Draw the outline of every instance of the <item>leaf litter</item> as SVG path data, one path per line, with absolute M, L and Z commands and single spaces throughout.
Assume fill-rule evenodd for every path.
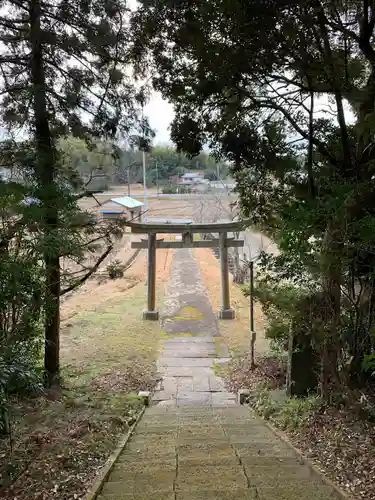
M 300 428 L 283 430 L 293 445 L 300 449 L 304 456 L 311 460 L 319 470 L 346 492 L 354 498 L 360 500 L 375 500 L 375 424 L 363 418 L 356 412 L 346 407 L 321 406 Z M 235 392 L 241 389 L 255 389 L 258 385 L 266 386 L 272 389 L 285 387 L 286 368 L 277 358 L 267 357 L 258 357 L 256 370 L 251 370 L 250 356 L 245 356 L 233 360 L 227 365 L 226 376 L 226 381 L 230 390 Z M 277 425 L 277 421 L 271 422 Z

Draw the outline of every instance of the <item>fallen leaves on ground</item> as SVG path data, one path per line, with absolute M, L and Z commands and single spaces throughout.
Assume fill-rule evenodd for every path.
M 127 431 L 134 422 L 143 404 L 135 394 L 140 390 L 152 389 L 157 382 L 155 361 L 161 337 L 160 326 L 155 322 L 143 322 L 142 310 L 146 301 L 146 289 L 143 284 L 146 268 L 146 261 L 144 253 L 132 267 L 132 273 L 123 279 L 96 287 L 89 296 L 78 292 L 67 299 L 64 305 L 73 315 L 63 327 L 61 333 L 61 358 L 65 377 L 63 390 L 49 391 L 41 397 L 16 401 L 12 406 L 12 439 L 0 437 L 0 499 L 17 500 L 81 500 L 118 442 L 119 436 Z M 165 285 L 170 273 L 172 252 L 160 249 L 157 262 L 157 284 L 158 300 L 162 299 Z M 136 286 L 129 289 L 134 280 Z
M 136 393 L 141 390 L 150 390 L 154 388 L 159 379 L 156 374 L 155 370 L 155 366 L 146 363 L 141 359 L 134 359 L 131 365 L 126 366 L 121 370 L 117 370 L 106 373 L 94 380 L 92 385 L 94 389 L 100 389 L 105 391 L 128 392 L 134 392 Z
M 375 500 L 375 424 L 363 419 L 356 413 L 346 407 L 321 407 L 308 421 L 305 425 L 298 429 L 284 431 L 288 438 L 306 457 L 312 461 L 319 470 L 340 487 L 358 500 Z M 235 359 L 227 365 L 226 381 L 231 391 L 237 391 L 242 388 L 253 389 L 260 385 L 266 385 L 271 389 L 283 387 L 285 383 L 285 369 L 280 361 L 275 358 L 257 358 L 257 369 L 251 370 L 250 356 Z
M 119 434 L 126 432 L 135 419 L 142 405 L 136 397 L 100 389 L 98 384 L 95 390 L 86 389 L 62 391 L 59 397 L 52 400 L 42 397 L 20 402 L 12 407 L 14 416 L 11 441 L 1 440 L 0 445 L 2 451 L 0 465 L 0 498 L 5 499 L 32 500 L 76 500 L 81 499 L 117 442 Z
M 309 458 L 317 465 L 319 469 L 349 493 L 362 500 L 375 500 L 375 424 L 360 419 L 354 414 L 346 409 L 327 408 L 320 413 L 316 414 L 303 431 L 296 434 L 291 433 L 293 443 Z
M 227 364 L 227 380 L 230 391 L 237 393 L 239 389 L 253 389 L 261 384 L 265 384 L 271 388 L 277 388 L 285 384 L 286 374 L 285 366 L 275 357 L 258 357 L 255 361 L 256 366 L 254 370 L 251 367 L 251 360 L 249 355 L 243 357 L 235 358 Z

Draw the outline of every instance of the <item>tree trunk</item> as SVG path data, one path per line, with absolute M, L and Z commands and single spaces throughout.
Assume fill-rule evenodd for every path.
M 45 75 L 43 61 L 41 18 L 41 7 L 40 0 L 32 0 L 30 4 L 30 34 L 31 56 L 31 76 L 34 95 L 33 103 L 36 150 L 37 154 L 36 167 L 36 175 L 39 186 L 39 194 L 42 204 L 42 223 L 44 235 L 44 258 L 46 277 L 45 308 L 45 353 L 44 362 L 46 379 L 46 385 L 50 386 L 58 382 L 59 370 L 59 335 L 60 313 L 60 266 L 58 248 L 56 240 L 56 233 L 58 226 L 58 206 L 57 187 L 55 181 L 56 159 L 55 149 L 52 141 L 47 110 Z
M 310 91 L 310 98 L 311 104 L 310 102 L 309 125 L 309 137 L 308 150 L 307 165 L 308 183 L 309 195 L 311 199 L 315 198 L 315 190 L 313 168 L 313 159 L 314 147 L 313 143 L 314 133 L 314 91 Z
M 362 386 L 367 382 L 368 376 L 362 369 L 362 365 L 365 355 L 374 351 L 375 344 L 372 333 L 375 322 L 374 317 L 374 312 L 375 290 L 373 277 L 369 279 L 363 279 L 363 290 L 359 298 L 359 302 L 356 308 L 356 316 L 352 334 L 349 343 L 349 351 L 351 356 L 350 369 L 348 374 L 350 378 L 348 383 L 357 386 Z
M 338 364 L 338 356 L 341 346 L 341 334 L 340 330 L 341 314 L 341 265 L 340 261 L 341 257 L 340 231 L 334 225 L 334 221 L 329 221 L 325 234 L 323 245 L 322 265 L 323 277 L 323 286 L 325 297 L 325 329 L 321 347 L 321 371 L 320 380 L 322 396 L 326 399 L 330 399 L 330 390 L 333 385 L 339 385 Z
M 319 357 L 313 347 L 311 335 L 294 335 L 292 326 L 290 330 L 288 349 L 288 365 L 286 391 L 288 396 L 307 397 L 311 391 L 315 391 L 318 387 Z

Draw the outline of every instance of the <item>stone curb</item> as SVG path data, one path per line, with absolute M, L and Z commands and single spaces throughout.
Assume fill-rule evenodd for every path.
M 305 464 L 317 474 L 326 485 L 330 487 L 344 500 L 354 500 L 354 498 L 344 491 L 332 481 L 324 475 L 312 461 L 306 457 L 304 455 L 301 450 L 295 447 L 286 434 L 273 426 L 270 422 L 259 416 L 267 427 L 279 438 L 292 448 L 296 454 L 300 457 Z
M 84 495 L 83 500 L 96 500 L 101 492 L 102 488 L 104 484 L 108 478 L 113 468 L 119 457 L 126 445 L 129 439 L 132 435 L 137 425 L 142 417 L 144 413 L 146 408 L 144 406 L 138 415 L 134 424 L 130 428 L 126 435 L 121 438 L 118 443 L 116 448 L 111 454 L 107 460 L 104 466 L 101 470 L 98 477 L 97 477 L 87 493 Z

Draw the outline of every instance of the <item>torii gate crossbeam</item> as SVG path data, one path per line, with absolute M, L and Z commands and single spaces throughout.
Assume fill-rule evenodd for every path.
M 219 247 L 220 251 L 221 286 L 221 307 L 219 314 L 219 319 L 234 319 L 235 313 L 230 304 L 229 270 L 228 261 L 228 248 L 233 247 L 244 247 L 244 241 L 226 237 L 228 232 L 238 232 L 248 225 L 245 221 L 235 222 L 206 224 L 144 223 L 129 222 L 128 225 L 131 229 L 131 233 L 142 234 L 148 234 L 148 239 L 136 242 L 132 242 L 132 248 L 148 248 L 147 287 L 147 310 L 144 311 L 143 318 L 149 320 L 158 320 L 159 314 L 156 308 L 156 248 L 210 248 Z M 174 234 L 179 233 L 183 236 L 181 241 L 166 241 L 162 239 L 157 240 L 157 233 L 161 234 L 165 234 L 169 233 Z M 209 240 L 195 241 L 193 235 L 201 233 L 219 234 L 219 238 L 214 238 Z

